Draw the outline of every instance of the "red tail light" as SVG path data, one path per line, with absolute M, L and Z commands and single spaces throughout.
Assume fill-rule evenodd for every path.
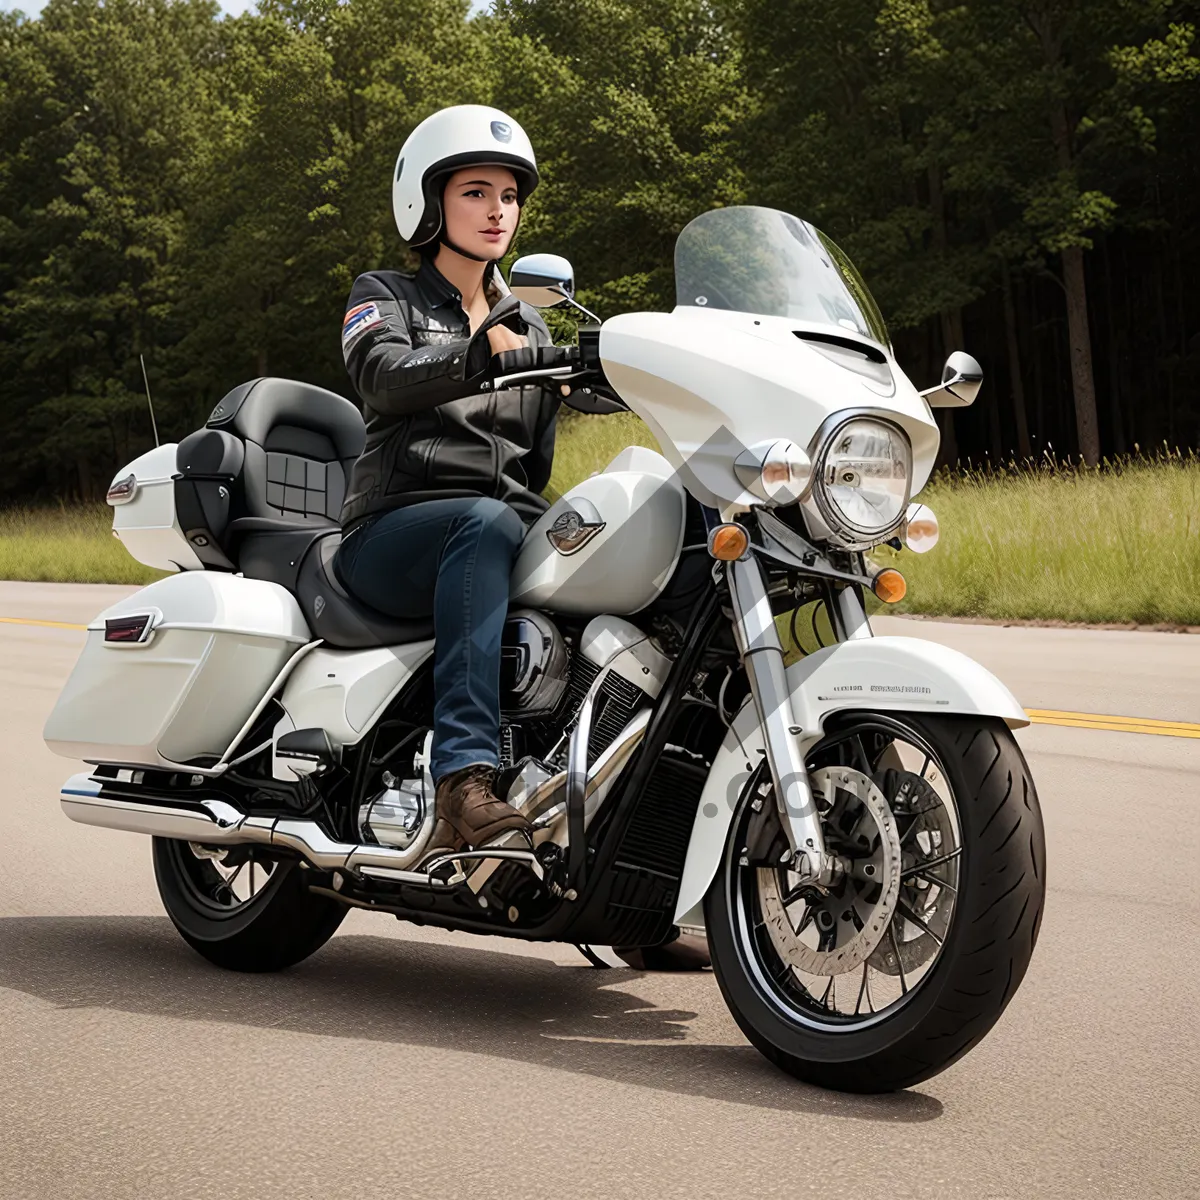
M 137 490 L 137 483 L 135 475 L 131 474 L 113 483 L 108 490 L 106 497 L 107 503 L 112 506 L 127 503 L 133 499 Z
M 150 613 L 135 616 L 106 619 L 104 639 L 106 643 L 138 643 L 144 641 L 148 634 L 151 621 Z

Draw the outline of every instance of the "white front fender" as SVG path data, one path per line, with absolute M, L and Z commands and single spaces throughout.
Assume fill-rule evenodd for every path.
M 828 715 L 847 708 L 884 713 L 901 712 L 968 715 L 1002 718 L 1012 729 L 1030 724 L 1024 711 L 1008 689 L 990 672 L 960 652 L 924 639 L 888 636 L 846 641 L 805 657 L 786 670 L 794 717 L 804 732 L 800 741 L 804 754 L 822 737 Z M 677 923 L 701 902 L 716 872 L 737 802 L 762 753 L 764 742 L 753 703 L 748 699 L 737 715 L 712 765 L 695 818 L 681 882 L 675 918 Z

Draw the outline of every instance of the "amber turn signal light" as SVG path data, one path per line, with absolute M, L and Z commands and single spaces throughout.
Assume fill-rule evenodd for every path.
M 903 599 L 907 589 L 905 580 L 900 572 L 892 568 L 886 568 L 874 577 L 872 587 L 877 597 L 884 602 L 891 604 L 896 603 Z
M 709 551 L 713 558 L 723 561 L 734 561 L 741 558 L 746 552 L 749 546 L 749 537 L 747 531 L 740 525 L 732 522 L 717 526 L 710 533 L 708 541 Z

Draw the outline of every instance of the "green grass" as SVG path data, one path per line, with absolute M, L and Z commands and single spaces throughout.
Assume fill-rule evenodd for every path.
M 96 582 L 126 584 L 143 584 L 161 577 L 163 573 L 144 566 L 134 560 L 111 532 L 111 508 L 101 505 L 38 509 L 13 509 L 0 511 L 0 579 L 57 582 Z
M 631 445 L 640 445 L 659 450 L 658 443 L 644 423 L 637 416 L 627 413 L 598 416 L 572 413 L 565 420 L 561 418 L 556 443 L 553 470 L 547 494 L 555 498 L 583 479 L 607 465 L 618 452 Z
M 1072 622 L 1200 625 L 1200 460 L 1190 455 L 1119 461 L 1096 469 L 1045 465 L 1034 469 L 941 476 L 920 494 L 939 518 L 941 536 L 937 548 L 925 555 L 884 551 L 904 573 L 910 588 L 900 610 L 916 613 Z
M 938 514 L 942 539 L 930 554 L 879 552 L 902 570 L 909 584 L 907 599 L 893 611 L 954 616 L 1101 623 L 1200 625 L 1200 458 L 1164 454 L 1156 459 L 1125 460 L 1094 470 L 1049 465 L 1005 472 L 942 473 L 919 496 Z M 146 583 L 162 574 L 137 564 L 110 533 L 111 514 L 106 505 L 0 512 L 0 578 L 68 582 Z M 603 466 L 626 445 L 657 446 L 640 420 L 627 414 L 600 417 L 572 415 L 562 423 L 548 495 L 556 496 Z

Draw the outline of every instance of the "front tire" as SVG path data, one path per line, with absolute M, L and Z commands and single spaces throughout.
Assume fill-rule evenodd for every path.
M 1038 935 L 1045 894 L 1045 845 L 1040 809 L 1027 765 L 1010 731 L 999 721 L 954 717 L 856 715 L 841 718 L 809 756 L 809 772 L 843 772 L 840 779 L 873 780 L 895 816 L 868 846 L 873 829 L 866 807 L 842 820 L 851 853 L 857 840 L 867 875 L 874 876 L 880 861 L 896 862 L 883 843 L 898 831 L 903 854 L 899 900 L 878 910 L 890 924 L 878 948 L 853 956 L 855 931 L 870 925 L 885 888 L 872 889 L 860 869 L 854 895 L 824 896 L 796 887 L 796 897 L 774 882 L 778 869 L 747 863 L 745 849 L 753 835 L 754 803 L 762 810 L 763 781 L 752 780 L 739 802 L 720 869 L 704 901 L 714 971 L 726 1002 L 745 1036 L 771 1061 L 800 1080 L 836 1090 L 875 1093 L 910 1087 L 938 1073 L 973 1048 L 994 1025 L 1025 975 Z M 936 780 L 944 814 L 913 798 L 934 796 L 934 785 L 915 781 L 922 754 L 921 779 Z M 822 813 L 828 837 L 838 838 L 833 818 L 848 809 L 842 801 Z M 826 964 L 831 981 L 822 995 L 814 964 Z M 802 904 L 801 916 L 792 922 L 787 905 Z M 851 967 L 837 961 L 839 937 Z M 871 974 L 878 980 L 874 1005 Z
M 348 911 L 344 904 L 310 892 L 305 885 L 305 874 L 296 860 L 266 857 L 259 847 L 231 847 L 223 855 L 181 840 L 153 838 L 153 859 L 158 890 L 168 915 L 185 941 L 210 962 L 225 969 L 247 972 L 274 972 L 290 967 L 314 953 L 333 936 Z

